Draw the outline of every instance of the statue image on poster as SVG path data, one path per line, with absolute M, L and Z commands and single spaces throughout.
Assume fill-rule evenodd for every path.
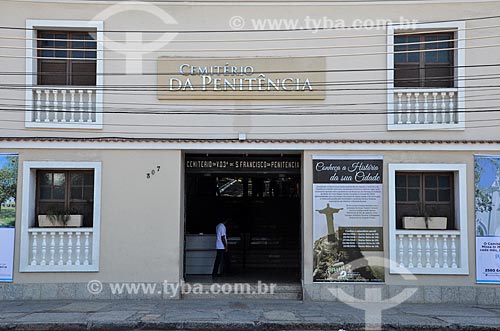
M 0 282 L 12 282 L 13 274 L 14 245 L 15 235 L 16 207 L 17 176 L 18 170 L 18 156 L 10 154 L 0 154 Z
M 382 158 L 375 158 L 348 156 L 319 156 L 313 159 L 313 255 L 313 281 L 318 282 L 384 282 L 384 269 L 380 266 L 369 265 L 367 257 L 383 257 L 382 202 Z M 363 265 L 363 260 L 368 262 Z

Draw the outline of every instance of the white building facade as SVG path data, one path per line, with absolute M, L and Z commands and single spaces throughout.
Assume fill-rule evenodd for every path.
M 19 155 L 13 283 L 0 285 L 0 299 L 113 298 L 109 290 L 94 296 L 87 288 L 88 281 L 170 283 L 190 282 L 210 275 L 215 250 L 210 246 L 216 223 L 227 219 L 233 254 L 231 258 L 238 279 L 249 281 L 275 279 L 300 285 L 304 299 L 336 300 L 326 289 L 341 289 L 353 295 L 370 285 L 392 295 L 407 285 L 417 289 L 408 302 L 442 302 L 497 303 L 500 299 L 500 286 L 476 283 L 475 155 L 500 155 L 496 109 L 500 85 L 499 44 L 500 5 L 495 1 L 335 1 L 310 3 L 297 1 L 251 2 L 149 2 L 134 4 L 109 1 L 0 1 L 2 57 L 0 152 Z M 316 160 L 373 160 L 381 160 L 379 209 L 368 213 L 381 221 L 375 249 L 361 252 L 363 257 L 384 257 L 377 283 L 317 276 L 319 272 L 336 274 L 331 265 L 322 266 L 315 240 L 327 237 L 318 223 L 316 179 Z M 364 228 L 369 217 L 346 215 L 347 207 L 334 216 L 336 239 L 347 227 Z M 73 226 L 42 226 L 42 216 L 62 211 L 81 216 Z M 432 217 L 445 219 L 441 225 L 428 225 Z M 165 294 L 150 294 L 155 298 L 168 298 Z M 331 237 L 321 245 L 333 245 Z M 498 195 L 492 194 L 496 209 Z

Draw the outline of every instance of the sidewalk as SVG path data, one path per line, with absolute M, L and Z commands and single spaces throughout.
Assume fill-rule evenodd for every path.
M 137 300 L 97 301 L 0 301 L 0 330 L 139 330 L 293 330 L 364 330 L 364 312 L 337 302 L 317 302 L 235 299 L 225 300 L 192 299 L 175 301 L 141 301 Z M 500 306 L 459 305 L 453 304 L 403 304 L 395 308 L 385 311 L 383 315 L 383 330 L 500 330 Z

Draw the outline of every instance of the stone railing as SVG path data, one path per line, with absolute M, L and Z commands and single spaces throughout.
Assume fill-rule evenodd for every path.
M 28 230 L 29 236 L 29 252 L 28 263 L 30 271 L 84 271 L 93 269 L 92 251 L 93 241 L 93 228 L 31 228 Z
M 98 91 L 95 87 L 59 86 L 40 86 L 32 88 L 32 94 L 28 104 L 31 113 L 30 120 L 30 126 L 41 127 L 86 127 L 92 128 L 100 124 L 101 115 L 97 113 L 100 108 L 97 96 Z
M 427 88 L 423 89 L 395 89 L 392 97 L 389 118 L 389 126 L 393 129 L 423 129 L 456 128 L 462 125 L 459 114 L 458 89 L 454 88 L 440 89 Z
M 415 230 L 397 230 L 395 236 L 396 246 L 396 259 L 395 263 L 399 269 L 408 271 L 417 274 L 454 274 L 462 267 L 461 262 L 460 231 Z

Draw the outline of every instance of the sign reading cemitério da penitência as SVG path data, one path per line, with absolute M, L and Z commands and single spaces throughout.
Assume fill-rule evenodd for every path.
M 256 58 L 182 58 L 160 57 L 158 61 L 158 99 L 299 99 L 320 100 L 325 98 L 325 59 L 321 57 Z

